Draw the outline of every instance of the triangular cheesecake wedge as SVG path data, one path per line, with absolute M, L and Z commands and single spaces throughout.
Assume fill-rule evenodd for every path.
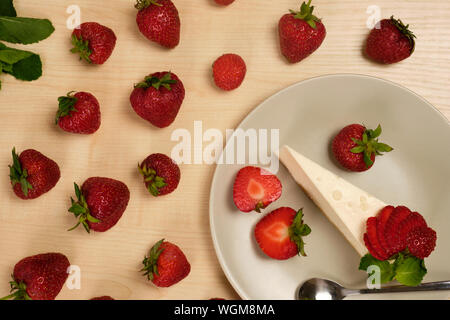
M 279 158 L 289 171 L 295 180 L 303 189 L 306 193 L 323 212 L 326 216 L 346 238 L 349 242 L 361 256 L 365 255 L 368 251 L 364 243 L 363 236 L 366 229 L 366 222 L 368 218 L 376 216 L 380 210 L 387 205 L 383 202 L 326 169 L 287 146 L 283 146 L 279 153 Z

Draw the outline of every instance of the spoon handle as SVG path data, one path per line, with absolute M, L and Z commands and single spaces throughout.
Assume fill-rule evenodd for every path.
M 387 293 L 406 292 L 427 291 L 446 290 L 450 290 L 450 280 L 446 281 L 442 281 L 426 283 L 421 284 L 417 286 L 393 286 L 385 287 L 378 289 L 363 289 L 359 290 L 359 294 L 382 293 Z

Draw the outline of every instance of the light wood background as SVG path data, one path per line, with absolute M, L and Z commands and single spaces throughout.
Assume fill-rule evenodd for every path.
M 81 267 L 81 290 L 63 289 L 58 299 L 86 299 L 100 295 L 110 295 L 118 299 L 207 299 L 211 297 L 238 298 L 223 274 L 216 257 L 210 235 L 208 209 L 209 191 L 214 165 L 181 165 L 182 177 L 180 186 L 173 194 L 155 199 L 148 195 L 136 170 L 136 165 L 150 153 L 161 152 L 169 154 L 176 142 L 170 140 L 171 134 L 176 128 L 186 128 L 192 132 L 194 120 L 203 120 L 203 129 L 217 128 L 223 131 L 238 125 L 245 115 L 265 99 L 286 86 L 314 76 L 337 73 L 360 73 L 385 78 L 407 87 L 427 99 L 450 119 L 450 2 L 446 0 L 339 0 L 314 0 L 317 15 L 322 18 L 327 30 L 327 37 L 318 51 L 301 63 L 288 65 L 278 51 L 277 22 L 284 13 L 299 6 L 298 0 L 237 0 L 229 7 L 218 7 L 210 0 L 174 0 L 182 20 L 181 44 L 173 50 L 165 50 L 145 39 L 136 28 L 133 0 L 48 0 L 36 1 L 14 0 L 19 15 L 51 19 L 57 31 L 48 39 L 25 48 L 40 53 L 44 64 L 44 76 L 33 83 L 20 82 L 7 75 L 0 75 L 4 86 L 0 93 L 0 168 L 4 169 L 0 183 L 0 296 L 7 295 L 9 277 L 16 262 L 24 256 L 56 250 L 65 253 L 72 263 Z M 81 183 L 90 176 L 107 176 L 125 181 L 131 192 L 130 203 L 121 221 L 109 232 L 88 235 L 81 229 L 71 232 L 65 231 L 76 222 L 67 211 L 73 191 L 73 181 Z M 175 72 L 183 81 L 186 88 L 186 98 L 176 121 L 167 129 L 155 129 L 134 113 L 128 99 L 134 83 L 150 73 L 164 70 Z M 394 15 L 410 25 L 418 38 L 415 52 L 412 57 L 396 65 L 380 66 L 365 59 L 361 53 L 363 42 L 368 32 L 366 11 L 369 5 L 379 5 L 383 17 Z M 55 188 L 36 200 L 22 201 L 11 192 L 7 167 L 11 162 L 10 151 L 14 145 L 19 151 L 33 147 L 58 162 L 63 176 Z M 88 66 L 70 53 L 70 31 L 66 27 L 66 8 L 73 4 L 80 5 L 82 12 L 82 21 L 96 21 L 112 28 L 118 37 L 117 45 L 110 59 L 102 66 Z M 178 284 L 168 289 L 159 289 L 147 282 L 139 273 L 142 259 L 152 244 L 163 237 L 179 245 L 185 252 L 192 265 L 191 275 Z M 53 123 L 58 97 L 72 90 L 92 92 L 101 102 L 102 124 L 98 132 L 87 137 L 61 132 Z M 211 65 L 218 56 L 229 51 L 240 54 L 247 63 L 248 73 L 242 86 L 233 92 L 226 93 L 214 88 L 211 77 Z

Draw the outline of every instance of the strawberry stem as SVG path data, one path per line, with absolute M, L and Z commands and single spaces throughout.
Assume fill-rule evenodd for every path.
M 9 292 L 13 292 L 10 295 L 0 298 L 0 300 L 7 300 L 11 299 L 16 300 L 32 300 L 28 294 L 26 290 L 26 284 L 23 282 L 19 282 L 19 283 L 15 280 L 13 274 L 12 277 L 13 281 L 10 281 L 11 291 Z
M 13 188 L 15 184 L 20 183 L 22 191 L 26 198 L 28 195 L 28 191 L 34 188 L 33 187 L 27 180 L 28 174 L 27 170 L 22 168 L 21 163 L 20 165 L 19 157 L 15 150 L 15 146 L 12 150 L 13 166 L 9 165 L 10 171 L 10 178 Z
M 138 169 L 140 173 L 144 176 L 144 180 L 147 185 L 148 190 L 152 195 L 156 197 L 160 194 L 159 190 L 167 185 L 167 184 L 164 179 L 164 178 L 157 176 L 156 172 L 153 168 L 149 168 L 145 165 L 141 166 L 142 165 L 138 164 Z
M 364 157 L 364 161 L 367 167 L 369 167 L 374 164 L 371 158 L 373 154 L 378 155 L 382 155 L 382 152 L 389 152 L 393 150 L 393 148 L 386 144 L 378 142 L 378 138 L 381 134 L 382 130 L 380 124 L 375 130 L 367 129 L 364 132 L 362 136 L 362 140 L 359 140 L 352 137 L 352 141 L 358 145 L 350 150 L 350 152 L 355 153 L 363 153 Z
M 171 73 L 169 72 L 162 77 L 161 78 L 149 76 L 145 77 L 144 81 L 141 82 L 135 85 L 135 88 L 142 88 L 147 89 L 145 88 L 153 87 L 158 90 L 159 90 L 161 86 L 162 86 L 168 90 L 171 90 L 171 86 L 169 85 L 174 84 L 178 81 L 171 79 Z
M 72 35 L 72 45 L 74 46 L 70 51 L 73 53 L 79 53 L 81 61 L 83 59 L 89 63 L 92 63 L 90 56 L 92 53 L 91 49 L 89 47 L 89 41 L 87 40 L 83 40 L 82 36 L 79 39 L 76 35 Z
M 78 202 L 71 198 L 71 202 L 72 206 L 70 207 L 68 211 L 74 214 L 74 215 L 78 220 L 77 224 L 73 227 L 67 230 L 71 231 L 77 228 L 81 224 L 89 234 L 90 232 L 90 228 L 88 222 L 97 223 L 102 222 L 98 219 L 97 219 L 91 215 L 86 201 L 84 196 L 81 192 L 78 185 L 74 183 L 75 192 Z
M 137 0 L 136 5 L 135 3 L 135 8 L 139 10 L 145 9 L 146 8 L 153 4 L 153 5 L 162 6 L 162 4 L 158 3 L 157 0 Z
M 304 250 L 304 246 L 305 244 L 302 237 L 309 235 L 311 232 L 311 228 L 306 224 L 304 224 L 303 219 L 303 209 L 299 209 L 290 227 L 289 228 L 289 234 L 291 239 L 297 246 L 299 255 L 306 256 L 306 254 Z
M 69 115 L 71 111 L 76 111 L 75 107 L 74 107 L 78 100 L 73 94 L 74 91 L 70 91 L 66 96 L 62 96 L 58 98 L 59 106 L 59 108 L 57 112 L 55 120 L 55 124 L 58 124 L 59 119 L 62 117 Z
M 159 248 L 164 241 L 164 239 L 162 239 L 156 243 L 151 249 L 149 253 L 149 256 L 144 257 L 143 263 L 144 267 L 140 272 L 144 272 L 144 276 L 148 276 L 147 277 L 148 280 L 152 281 L 155 275 L 159 276 L 157 264 L 158 259 L 160 255 L 163 251 L 164 249 Z
M 290 10 L 290 11 L 294 16 L 294 17 L 298 19 L 303 20 L 308 23 L 308 25 L 312 27 L 314 29 L 316 29 L 316 22 L 320 22 L 320 19 L 313 15 L 314 6 L 310 6 L 311 2 L 311 0 L 309 0 L 308 3 L 303 2 L 301 6 L 299 11 Z
M 414 52 L 415 48 L 415 40 L 414 40 L 416 37 L 413 32 L 408 29 L 409 28 L 409 24 L 405 25 L 400 19 L 395 19 L 394 16 L 391 16 L 390 19 L 391 21 L 405 37 L 409 40 L 411 47 L 411 54 Z

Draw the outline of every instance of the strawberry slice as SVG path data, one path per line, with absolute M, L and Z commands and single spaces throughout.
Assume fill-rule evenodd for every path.
M 407 245 L 406 240 L 407 237 L 410 231 L 417 228 L 422 227 L 427 227 L 426 221 L 425 220 L 422 215 L 421 215 L 417 212 L 412 212 L 401 224 L 400 222 L 398 233 L 398 237 L 400 241 L 400 251 L 401 251 L 405 250 Z
M 378 240 L 382 248 L 383 248 L 387 255 L 389 254 L 388 249 L 388 244 L 384 235 L 386 224 L 391 214 L 394 210 L 395 208 L 392 206 L 385 206 L 379 213 L 377 217 L 377 234 Z
M 416 257 L 420 259 L 424 259 L 424 258 L 428 257 L 435 248 L 437 239 L 436 232 L 432 229 L 423 225 L 422 227 L 418 227 L 411 230 L 408 234 L 406 238 L 406 243 L 410 253 Z
M 372 248 L 376 253 L 379 258 L 376 258 L 380 260 L 385 260 L 390 257 L 389 256 L 385 250 L 381 245 L 378 238 L 377 229 L 377 218 L 375 217 L 371 217 L 367 220 L 366 225 L 366 232 L 367 236 Z
M 304 243 L 302 237 L 308 235 L 311 231 L 308 225 L 303 223 L 303 213 L 301 208 L 297 213 L 294 209 L 287 207 L 281 207 L 264 216 L 257 224 L 254 232 L 256 240 L 259 246 L 265 254 L 274 259 L 281 260 L 286 260 L 298 254 L 303 256 L 307 256 L 304 250 Z
M 375 258 L 379 260 L 382 260 L 383 258 L 379 256 L 377 251 L 375 251 L 371 244 L 368 236 L 366 232 L 363 237 L 365 244 L 366 247 L 371 255 Z
M 234 182 L 233 191 L 233 199 L 236 206 L 241 212 L 249 212 L 253 210 L 260 212 L 260 210 L 265 208 L 280 197 L 282 192 L 282 185 L 278 178 L 274 175 L 266 170 L 256 167 L 248 166 L 241 169 L 238 173 Z
M 407 207 L 403 206 L 397 206 L 391 214 L 388 220 L 384 231 L 384 235 L 388 246 L 385 248 L 389 256 L 391 256 L 401 251 L 401 240 L 399 236 L 399 227 L 402 222 L 412 213 Z

